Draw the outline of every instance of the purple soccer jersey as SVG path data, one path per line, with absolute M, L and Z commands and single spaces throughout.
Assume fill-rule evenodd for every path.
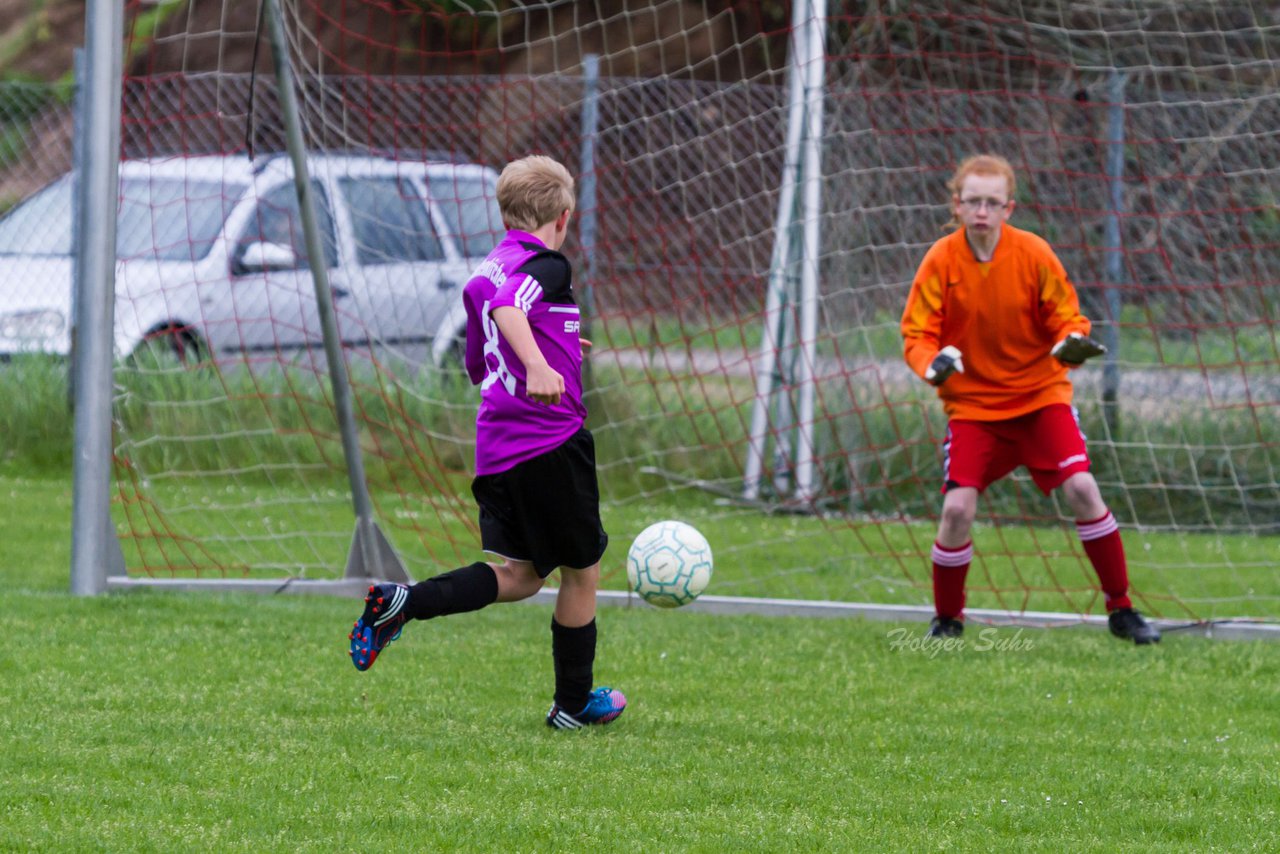
M 472 383 L 481 386 L 481 403 L 477 418 L 476 475 L 496 474 L 560 446 L 582 427 L 587 413 L 582 398 L 580 328 L 580 312 L 572 295 L 570 265 L 563 255 L 547 248 L 534 235 L 511 229 L 476 270 L 462 291 L 467 319 L 465 364 Z M 514 306 L 526 314 L 536 343 L 550 366 L 564 378 L 565 392 L 555 406 L 533 402 L 526 394 L 527 371 L 499 330 L 491 311 L 501 306 Z

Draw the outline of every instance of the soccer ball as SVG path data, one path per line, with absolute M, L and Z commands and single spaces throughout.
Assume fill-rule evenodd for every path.
M 651 605 L 664 608 L 680 607 L 694 601 L 706 588 L 711 578 L 713 566 L 711 549 L 702 534 L 692 526 L 679 521 L 668 520 L 656 523 L 643 530 L 632 543 L 627 556 L 627 574 L 630 588 Z

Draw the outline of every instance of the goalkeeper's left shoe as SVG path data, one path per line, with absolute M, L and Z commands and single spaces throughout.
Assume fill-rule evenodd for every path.
M 1143 618 L 1139 613 L 1131 608 L 1120 608 L 1111 612 L 1108 617 L 1109 628 L 1111 633 L 1116 637 L 1127 640 L 1131 640 L 1138 645 L 1145 645 L 1159 642 L 1161 638 L 1160 632 Z
M 1078 332 L 1073 332 L 1057 343 L 1051 350 L 1050 355 L 1069 366 L 1079 366 L 1087 359 L 1107 353 L 1106 347 L 1093 339 Z
M 548 726 L 558 729 L 576 729 L 591 725 L 603 725 L 615 720 L 625 710 L 627 702 L 622 692 L 606 687 L 596 689 L 589 694 L 586 706 L 578 713 L 571 713 L 554 703 L 548 713 L 546 720 Z
M 373 665 L 381 651 L 392 642 L 399 638 L 407 618 L 405 614 L 409 588 L 404 584 L 385 583 L 371 585 L 365 599 L 365 607 L 362 615 L 354 624 L 349 636 L 351 662 L 360 671 L 368 670 Z

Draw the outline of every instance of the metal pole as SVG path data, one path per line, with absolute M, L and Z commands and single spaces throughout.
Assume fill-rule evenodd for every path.
M 77 326 L 78 304 L 83 262 L 80 235 L 81 193 L 84 179 L 86 122 L 85 103 L 86 60 L 84 48 L 78 47 L 73 50 L 73 69 L 74 81 L 72 111 L 72 186 L 73 214 L 71 218 L 72 274 L 70 349 L 67 388 L 67 399 L 68 411 L 74 413 L 75 405 L 77 348 L 76 344 L 78 336 Z
M 120 550 L 110 523 L 112 367 L 113 363 L 116 242 L 123 35 L 123 5 L 117 0 L 90 0 L 86 6 L 85 91 L 79 102 L 84 106 L 83 164 L 77 164 L 76 232 L 79 236 L 73 344 L 73 383 L 75 391 L 71 565 L 71 592 L 76 595 L 95 595 L 106 590 L 108 565 Z
M 581 337 L 591 340 L 591 324 L 594 313 L 594 298 L 593 289 L 598 222 L 597 199 L 597 180 L 595 160 L 599 120 L 599 55 L 587 54 L 583 60 L 584 101 L 581 122 L 580 187 L 578 203 L 581 270 L 578 289 L 582 298 Z M 590 358 L 584 357 L 583 374 L 584 393 L 593 387 Z
M 756 370 L 756 391 L 752 409 L 751 429 L 744 472 L 743 497 L 749 500 L 758 499 L 769 428 L 769 406 L 778 380 L 777 369 L 780 348 L 783 337 L 780 325 L 784 319 L 783 309 L 788 289 L 786 269 L 789 264 L 791 233 L 802 157 L 801 142 L 804 123 L 803 57 L 807 54 L 804 3 L 796 2 L 793 7 L 791 30 L 792 43 L 788 65 L 788 115 L 782 178 L 774 230 L 774 243 L 768 276 L 763 334 Z
M 804 142 L 803 224 L 804 244 L 799 305 L 799 341 L 801 353 L 799 366 L 795 497 L 804 503 L 814 497 L 814 431 L 816 354 L 821 216 L 821 143 L 823 130 L 825 50 L 826 0 L 810 0 L 805 77 L 806 130 Z
M 282 14 L 277 0 L 263 0 L 266 5 L 273 62 L 288 150 L 291 158 L 306 248 L 315 291 L 336 413 L 340 429 L 356 521 L 355 533 L 344 577 L 373 577 L 408 582 L 409 578 L 401 562 L 376 524 L 367 486 L 346 365 L 343 357 L 323 248 L 314 207 L 299 109 L 289 62 Z
M 1125 75 L 1116 69 L 1111 75 L 1109 89 L 1107 171 L 1109 187 L 1109 208 L 1105 225 L 1107 300 L 1109 319 L 1104 342 L 1107 347 L 1103 373 L 1103 413 L 1112 438 L 1119 437 L 1118 391 L 1120 379 L 1118 362 L 1121 297 L 1120 289 L 1125 280 L 1120 219 L 1123 212 L 1124 198 L 1123 178 L 1125 134 L 1124 121 Z

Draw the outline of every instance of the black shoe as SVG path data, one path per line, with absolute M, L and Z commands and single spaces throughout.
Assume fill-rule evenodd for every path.
M 963 621 L 953 618 L 935 616 L 931 621 L 927 636 L 933 638 L 958 638 L 963 634 L 964 626 Z
M 350 657 L 357 670 L 365 671 L 372 667 L 382 650 L 388 645 L 399 638 L 407 618 L 404 612 L 408 599 L 408 586 L 403 584 L 385 583 L 370 586 L 364 600 L 365 606 L 362 615 L 353 625 L 353 629 L 348 636 L 350 643 Z
M 1139 645 L 1158 643 L 1161 638 L 1160 632 L 1146 621 L 1140 614 L 1131 608 L 1120 608 L 1110 613 L 1108 617 L 1110 632 L 1115 636 L 1122 639 L 1128 639 Z

